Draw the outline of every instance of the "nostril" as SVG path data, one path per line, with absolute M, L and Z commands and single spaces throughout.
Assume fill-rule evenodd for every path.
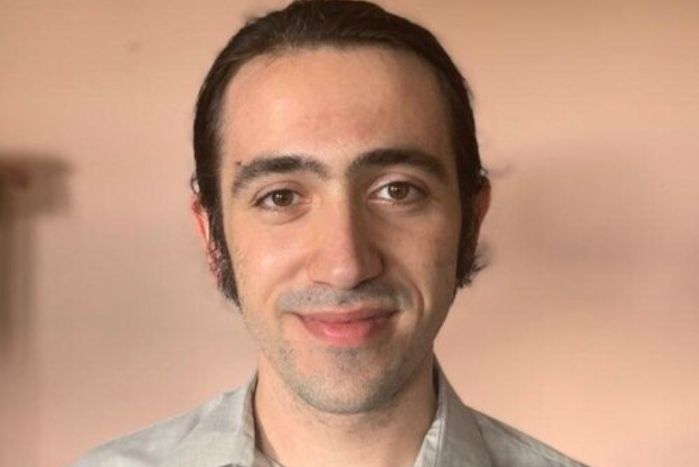
M 309 259 L 307 266 L 307 272 L 310 280 L 315 283 L 320 283 L 339 288 L 352 288 L 367 280 L 372 279 L 381 274 L 383 265 L 379 251 L 366 243 L 348 242 L 334 242 L 316 250 Z

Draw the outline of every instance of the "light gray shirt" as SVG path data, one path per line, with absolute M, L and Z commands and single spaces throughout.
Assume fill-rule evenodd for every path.
M 275 467 L 280 465 L 265 457 L 256 447 L 252 399 L 257 378 L 252 378 L 245 386 L 219 396 L 190 412 L 113 441 L 95 449 L 73 467 Z M 531 437 L 464 405 L 454 391 L 441 371 L 437 370 L 437 408 L 434 419 L 424 439 L 414 467 L 571 467 L 584 466 Z

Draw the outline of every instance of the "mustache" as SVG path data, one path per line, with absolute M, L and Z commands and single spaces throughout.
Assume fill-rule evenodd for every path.
M 293 312 L 303 310 L 317 310 L 331 308 L 341 308 L 359 304 L 391 309 L 406 309 L 412 306 L 412 296 L 408 288 L 400 284 L 385 282 L 367 282 L 349 290 L 341 290 L 322 285 L 314 285 L 306 288 L 284 292 L 277 298 L 277 310 L 284 312 Z

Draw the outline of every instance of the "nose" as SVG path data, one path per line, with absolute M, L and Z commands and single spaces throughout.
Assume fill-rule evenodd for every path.
M 367 214 L 358 209 L 351 206 L 335 206 L 328 206 L 314 222 L 315 235 L 312 236 L 316 242 L 310 255 L 306 266 L 309 279 L 316 284 L 322 284 L 339 289 L 349 290 L 380 275 L 383 271 L 384 265 L 378 246 L 373 241 L 372 229 Z

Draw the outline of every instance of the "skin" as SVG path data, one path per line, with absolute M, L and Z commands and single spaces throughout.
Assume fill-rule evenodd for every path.
M 261 348 L 254 405 L 260 450 L 286 466 L 307 465 L 412 465 L 435 412 L 435 396 L 432 383 L 433 342 L 453 300 L 461 215 L 447 113 L 434 73 L 418 58 L 407 53 L 375 47 L 337 48 L 323 47 L 258 57 L 245 64 L 231 82 L 226 93 L 220 130 L 222 155 L 220 184 L 226 238 L 236 274 L 243 319 Z M 304 326 L 302 318 L 316 312 L 331 313 L 373 309 L 388 314 L 379 329 L 364 340 L 339 344 L 319 339 Z M 487 209 L 488 191 L 476 200 L 479 223 Z M 200 229 L 208 242 L 205 212 L 195 208 Z M 370 157 L 378 153 L 418 155 L 402 158 Z M 284 162 L 286 170 L 270 169 L 269 159 Z

